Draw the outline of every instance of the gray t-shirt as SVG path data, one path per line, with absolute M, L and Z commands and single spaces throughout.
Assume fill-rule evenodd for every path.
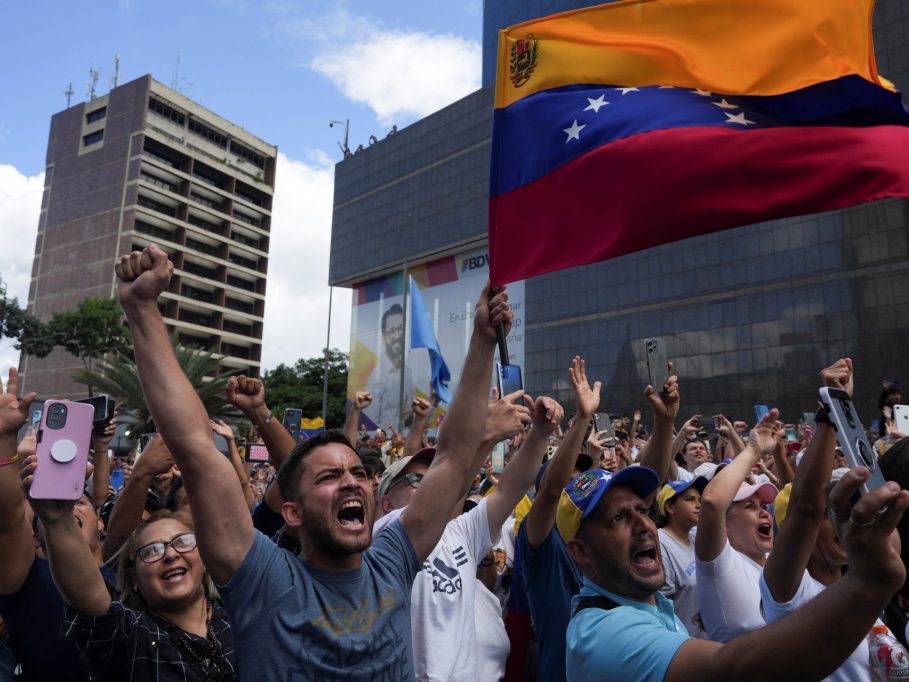
M 280 548 L 259 532 L 241 566 L 220 592 L 231 618 L 240 678 L 245 681 L 301 682 L 311 680 L 413 681 L 414 675 L 410 613 L 411 585 L 420 566 L 413 545 L 397 519 L 369 547 L 358 570 L 334 573 L 309 566 L 302 559 Z

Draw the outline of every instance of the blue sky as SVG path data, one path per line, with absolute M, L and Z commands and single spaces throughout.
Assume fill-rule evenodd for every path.
M 0 89 L 6 106 L 0 107 L 0 236 L 5 246 L 0 255 L 0 275 L 20 301 L 26 300 L 37 225 L 50 116 L 66 107 L 65 88 L 72 82 L 74 104 L 85 99 L 90 67 L 99 69 L 98 94 L 108 91 L 116 54 L 120 55 L 120 83 L 148 73 L 168 86 L 173 85 L 178 55 L 180 62 L 177 90 L 280 148 L 273 221 L 263 364 L 266 368 L 316 354 L 324 344 L 328 305 L 327 264 L 330 229 L 333 165 L 340 158 L 341 128 L 329 128 L 329 121 L 350 119 L 350 147 L 367 143 L 370 133 L 382 137 L 394 123 L 401 128 L 479 88 L 481 63 L 482 2 L 445 2 L 438 0 L 335 1 L 171 0 L 131 0 L 87 2 L 58 1 L 5 3 L 0 39 Z M 347 350 L 349 333 L 349 291 L 335 290 L 331 345 Z M 0 346 L 0 371 L 17 361 L 6 340 Z M 300 258 L 308 262 L 301 275 Z

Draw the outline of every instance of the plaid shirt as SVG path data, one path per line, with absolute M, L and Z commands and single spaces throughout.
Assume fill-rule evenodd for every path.
M 121 681 L 192 682 L 206 680 L 238 680 L 231 628 L 226 611 L 220 605 L 214 608 L 211 621 L 212 634 L 221 647 L 223 655 L 220 675 L 213 669 L 203 669 L 202 665 L 190 659 L 175 643 L 182 634 L 203 660 L 209 660 L 209 644 L 206 639 L 184 631 L 152 613 L 130 609 L 115 600 L 106 614 L 96 617 L 83 617 L 67 605 L 61 631 L 64 636 L 75 641 L 95 680 L 102 681 Z

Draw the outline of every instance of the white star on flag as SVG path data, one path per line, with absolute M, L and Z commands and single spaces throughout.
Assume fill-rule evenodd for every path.
M 594 99 L 588 97 L 589 106 L 588 106 L 582 111 L 592 110 L 597 114 L 600 107 L 610 104 L 604 100 L 605 95 L 601 94 L 598 98 Z
M 726 123 L 735 123 L 740 124 L 746 126 L 751 125 L 756 123 L 745 118 L 745 114 L 743 113 L 737 115 L 733 115 L 729 113 L 725 113 L 727 119 Z
M 563 132 L 567 133 L 568 136 L 566 140 L 566 145 L 570 140 L 574 139 L 579 141 L 579 135 L 581 130 L 587 126 L 585 125 L 578 125 L 577 120 L 574 120 L 572 126 L 567 129 L 563 129 Z
M 698 95 L 706 97 L 710 97 L 713 93 L 709 91 L 703 90 L 698 88 L 692 91 L 691 92 Z
M 639 90 L 638 88 L 634 87 L 622 87 L 620 88 L 615 88 L 615 90 L 617 90 L 621 92 L 623 96 L 627 94 L 629 93 L 627 92 L 638 92 Z
M 710 102 L 714 105 L 724 109 L 734 109 L 739 108 L 736 106 L 729 103 L 723 98 L 720 102 Z

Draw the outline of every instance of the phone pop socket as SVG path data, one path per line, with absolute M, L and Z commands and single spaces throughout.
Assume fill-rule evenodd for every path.
M 51 456 L 53 460 L 62 463 L 67 463 L 73 460 L 77 453 L 77 446 L 72 440 L 64 439 L 55 442 L 51 448 Z

